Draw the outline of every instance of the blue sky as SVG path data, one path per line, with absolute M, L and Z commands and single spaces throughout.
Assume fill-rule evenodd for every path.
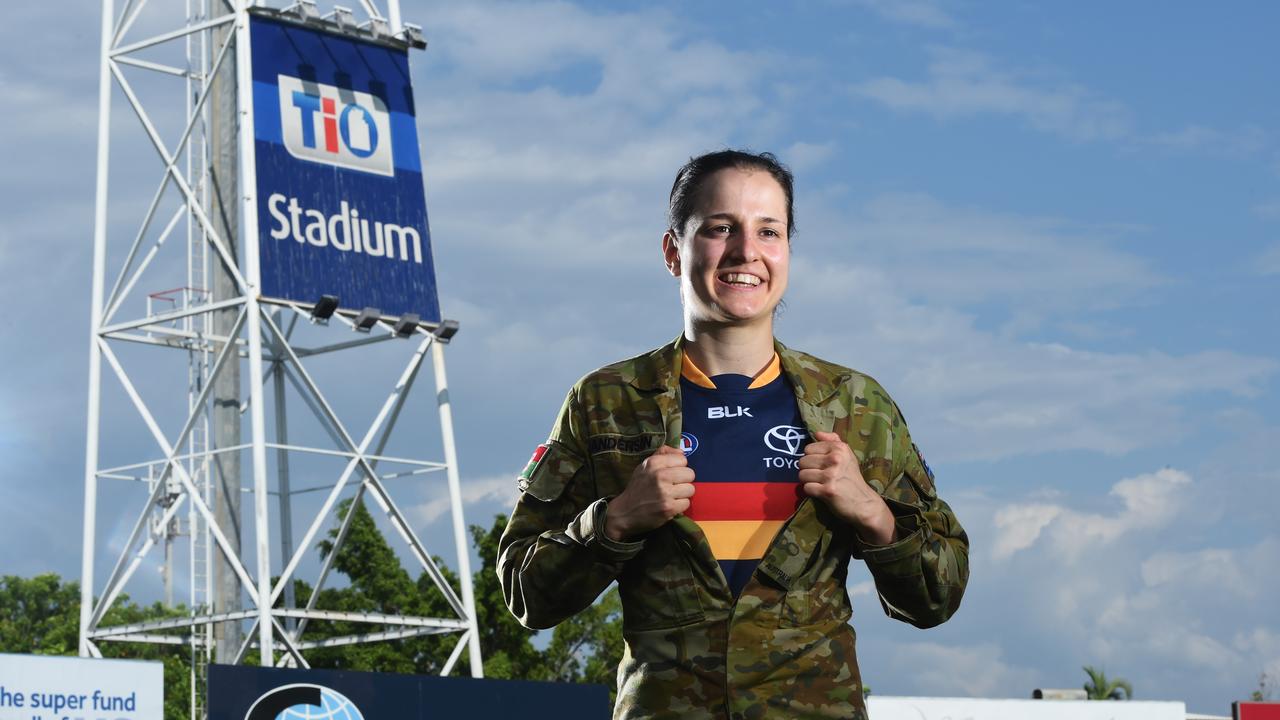
M 775 151 L 798 175 L 792 285 L 776 332 L 787 343 L 875 375 L 894 395 L 973 540 L 973 580 L 962 611 L 946 626 L 926 633 L 884 619 L 861 569 L 850 576 L 866 680 L 878 694 L 1028 696 L 1032 688 L 1079 686 L 1086 663 L 1129 678 L 1140 698 L 1185 700 L 1193 711 L 1221 713 L 1255 687 L 1261 671 L 1280 678 L 1278 476 L 1270 457 L 1280 440 L 1275 309 L 1280 303 L 1280 89 L 1275 85 L 1277 9 L 1262 1 L 1215 8 L 1188 3 L 1042 5 L 870 0 L 736 5 L 672 3 L 405 3 L 404 18 L 424 25 L 431 47 L 412 56 L 442 308 L 463 326 L 449 357 L 468 518 L 481 523 L 514 499 L 513 476 L 545 433 L 567 386 L 590 368 L 664 342 L 679 332 L 679 300 L 657 252 L 673 172 L 687 156 L 728 145 Z M 0 244 L 0 455 L 6 504 L 0 511 L 0 572 L 78 575 L 95 135 L 97 18 L 20 4 L 0 33 L 0 84 L 9 100 Z M 125 197 L 113 209 L 114 232 L 129 233 L 128 212 L 153 186 L 153 158 L 117 151 L 115 180 Z M 450 540 L 437 485 L 407 488 L 409 510 L 427 540 Z M 406 447 L 435 433 L 428 404 L 404 424 Z M 123 403 L 108 435 L 122 458 L 135 448 Z M 359 388 L 334 391 L 359 414 L 374 407 Z M 370 379 L 399 362 L 390 352 L 371 359 Z M 143 598 L 157 589 L 151 575 L 130 591 Z

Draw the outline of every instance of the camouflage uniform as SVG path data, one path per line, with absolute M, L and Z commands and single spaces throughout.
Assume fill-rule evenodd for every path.
M 871 571 L 885 612 L 923 629 L 944 622 L 958 607 L 968 575 L 968 538 L 948 505 L 937 497 L 930 472 L 912 443 L 898 407 L 872 378 L 776 344 L 783 366 L 808 430 L 837 432 L 857 455 L 865 480 L 883 496 L 895 517 L 899 540 L 885 547 L 865 543 L 821 502 L 806 498 L 775 538 L 736 602 L 698 524 L 681 515 L 635 542 L 613 542 L 601 532 L 607 500 L 621 492 L 636 466 L 662 444 L 680 448 L 681 406 L 679 391 L 681 338 L 663 348 L 592 372 L 571 389 L 540 458 L 519 478 L 521 494 L 500 543 L 498 567 L 507 606 L 529 628 L 549 628 L 589 606 L 613 580 L 620 586 L 626 649 L 619 668 L 615 718 L 866 718 L 845 580 L 850 556 L 864 559 Z

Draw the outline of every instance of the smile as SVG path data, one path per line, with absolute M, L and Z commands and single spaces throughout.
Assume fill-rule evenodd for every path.
M 748 287 L 754 287 L 760 285 L 762 281 L 758 276 L 745 273 L 727 273 L 717 277 L 720 281 L 727 284 Z

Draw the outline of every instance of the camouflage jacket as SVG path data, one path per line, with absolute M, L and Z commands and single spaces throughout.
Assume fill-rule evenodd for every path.
M 607 499 L 620 494 L 636 465 L 662 444 L 680 448 L 681 416 L 680 385 L 681 339 L 658 350 L 593 371 L 571 389 L 547 442 L 519 479 L 521 493 L 499 545 L 498 569 L 508 609 L 528 628 L 549 628 L 590 605 L 614 580 L 620 588 L 626 649 L 619 668 L 615 718 L 866 718 L 845 580 L 850 557 L 862 557 L 872 573 L 885 612 L 921 628 L 943 623 L 958 607 L 968 576 L 968 540 L 950 507 L 937 497 L 932 476 L 915 448 L 897 406 L 872 378 L 776 344 L 782 365 L 809 431 L 836 431 L 854 449 L 866 481 L 884 497 L 896 519 L 898 540 L 887 546 L 869 546 L 820 502 L 806 498 L 778 533 L 740 596 L 735 599 L 697 523 L 681 515 L 636 542 L 612 542 L 601 530 Z

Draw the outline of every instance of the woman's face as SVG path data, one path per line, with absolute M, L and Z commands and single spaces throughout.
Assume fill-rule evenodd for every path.
M 681 292 L 687 319 L 743 326 L 761 324 L 771 328 L 772 314 L 788 285 L 789 247 L 786 197 L 782 188 L 768 172 L 751 169 L 727 168 L 710 175 L 699 188 L 694 211 L 683 230 L 679 241 L 669 232 L 664 235 L 663 248 L 668 270 L 681 279 Z

